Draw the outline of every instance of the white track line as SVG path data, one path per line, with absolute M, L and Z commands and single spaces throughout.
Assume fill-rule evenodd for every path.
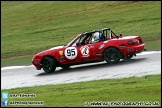
M 14 66 L 2 67 L 1 70 L 2 70 L 15 69 L 22 68 L 31 67 L 35 67 L 32 65 L 29 66 Z

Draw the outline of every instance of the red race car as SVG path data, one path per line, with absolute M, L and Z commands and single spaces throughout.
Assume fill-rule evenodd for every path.
M 100 62 L 105 60 L 108 63 L 113 64 L 111 63 L 116 63 L 120 61 L 120 59 L 130 59 L 134 56 L 136 56 L 136 53 L 139 53 L 146 50 L 146 47 L 143 40 L 142 40 L 141 36 L 122 36 L 122 34 L 119 35 L 119 36 L 114 33 L 110 28 L 106 28 L 99 30 L 95 30 L 88 32 L 86 32 L 82 33 L 75 38 L 68 44 L 64 46 L 60 46 L 56 47 L 50 49 L 39 53 L 34 56 L 32 60 L 32 64 L 36 67 L 37 70 L 43 69 L 46 73 L 50 73 L 55 71 L 56 67 L 61 67 L 64 69 L 68 69 L 71 65 L 75 65 L 79 64 L 96 62 Z

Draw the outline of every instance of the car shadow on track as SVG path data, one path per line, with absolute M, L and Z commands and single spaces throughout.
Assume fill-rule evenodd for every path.
M 133 59 L 133 58 L 129 60 L 122 60 L 119 62 L 115 64 L 108 64 L 105 62 L 100 62 L 93 64 L 95 63 L 90 63 L 90 65 L 88 64 L 85 66 L 77 65 L 79 66 L 75 67 L 71 66 L 70 68 L 65 70 L 66 69 L 60 69 L 58 70 L 57 68 L 55 72 L 49 73 L 45 73 L 44 71 L 41 73 L 37 74 L 37 76 L 41 76 L 52 75 L 58 74 L 75 72 L 80 71 L 78 72 L 91 70 L 100 69 L 98 68 L 103 69 L 103 68 L 112 67 L 117 68 L 119 67 L 117 66 L 130 64 L 146 60 L 148 58 L 143 58 Z

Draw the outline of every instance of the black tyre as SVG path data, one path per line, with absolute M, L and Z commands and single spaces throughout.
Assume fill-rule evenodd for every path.
M 70 65 L 61 65 L 61 68 L 65 69 L 69 69 L 70 67 Z
M 42 67 L 45 72 L 48 73 L 54 72 L 56 68 L 56 64 L 54 59 L 49 57 L 44 57 L 42 63 Z
M 106 49 L 104 53 L 104 59 L 107 63 L 112 64 L 119 62 L 121 57 L 121 54 L 119 50 L 115 48 L 111 47 L 111 48 Z

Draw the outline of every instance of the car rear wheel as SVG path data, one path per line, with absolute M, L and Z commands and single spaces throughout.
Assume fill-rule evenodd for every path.
M 112 47 L 107 49 L 106 49 L 104 53 L 104 59 L 107 63 L 112 64 L 119 62 L 121 57 L 120 51 L 117 49 Z
M 50 57 L 44 57 L 42 63 L 42 67 L 45 72 L 48 73 L 54 72 L 56 68 L 56 64 L 54 59 Z
M 69 69 L 70 67 L 70 65 L 61 65 L 61 68 L 65 69 Z

